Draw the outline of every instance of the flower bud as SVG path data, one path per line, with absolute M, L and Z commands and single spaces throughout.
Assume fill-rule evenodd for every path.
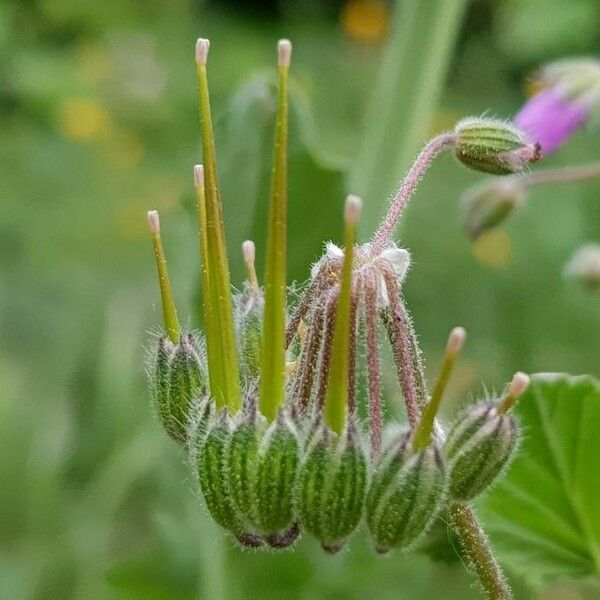
M 476 239 L 482 234 L 502 224 L 519 205 L 525 200 L 526 192 L 522 184 L 513 178 L 501 178 L 475 187 L 468 191 L 463 200 L 466 219 L 465 225 L 467 232 L 472 239 Z
M 588 244 L 578 249 L 565 267 L 565 276 L 581 283 L 590 290 L 600 289 L 600 245 L 596 244 Z
M 343 437 L 339 441 L 328 429 L 323 429 L 309 449 L 300 470 L 297 487 L 297 506 L 300 522 L 306 530 L 319 540 L 326 551 L 332 553 L 339 551 L 347 538 L 359 524 L 362 516 L 367 478 L 367 470 L 365 457 L 352 428 L 344 433 Z
M 296 481 L 299 459 L 299 441 L 293 426 L 281 411 L 279 416 L 265 433 L 259 445 L 257 460 L 256 491 L 256 521 L 260 532 L 264 535 L 267 542 L 275 546 L 286 537 L 285 532 L 293 525 L 294 517 L 293 494 Z
M 367 524 L 378 552 L 384 553 L 393 548 L 407 549 L 414 544 L 426 533 L 438 514 L 444 502 L 446 485 L 446 469 L 440 452 L 436 444 L 432 443 L 422 451 L 413 451 L 410 435 L 405 434 L 393 444 L 383 457 L 372 480 L 367 497 L 366 506 Z
M 242 518 L 238 513 L 232 499 L 231 489 L 229 484 L 230 480 L 226 462 L 227 448 L 231 438 L 231 427 L 226 411 L 223 411 L 220 420 L 212 427 L 196 457 L 197 463 L 197 471 L 201 490 L 209 512 L 215 521 L 222 527 L 239 535 L 243 532 Z
M 153 400 L 163 426 L 169 435 L 180 444 L 185 444 L 187 440 L 187 429 L 190 416 L 192 402 L 204 393 L 206 388 L 197 348 L 196 341 L 191 333 L 182 334 L 179 343 L 175 347 L 167 337 L 160 338 L 151 385 Z
M 511 415 L 500 413 L 495 403 L 488 402 L 468 408 L 456 421 L 449 433 L 444 446 L 444 451 L 448 462 L 449 480 L 449 495 L 452 500 L 464 502 L 470 501 L 487 489 L 509 463 L 516 449 L 519 435 L 516 421 Z
M 468 167 L 478 171 L 498 175 L 503 175 L 521 171 L 528 163 L 535 162 L 541 157 L 539 145 L 528 139 L 524 133 L 515 126 L 504 121 L 485 118 L 469 118 L 461 121 L 455 127 L 456 142 L 455 153 L 458 160 Z

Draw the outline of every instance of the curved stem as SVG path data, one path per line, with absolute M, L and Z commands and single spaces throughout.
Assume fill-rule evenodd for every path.
M 461 545 L 467 556 L 471 567 L 478 577 L 488 600 L 511 600 L 513 596 L 507 581 L 498 563 L 493 554 L 488 540 L 472 508 L 463 504 L 452 504 L 448 510 L 452 526 L 459 537 Z
M 349 176 L 349 190 L 372 200 L 374 207 L 382 207 L 399 180 L 408 168 L 416 152 L 427 137 L 433 115 L 447 74 L 452 52 L 468 0 L 404 0 L 395 4 L 392 33 L 383 54 L 380 68 L 366 112 L 365 126 L 358 158 Z M 367 210 L 361 223 L 361 234 L 374 231 L 380 210 Z
M 600 163 L 592 163 L 592 164 L 577 166 L 570 166 L 554 169 L 547 169 L 536 171 L 525 177 L 509 176 L 509 179 L 513 179 L 518 182 L 527 187 L 557 183 L 566 183 L 577 182 L 592 179 L 600 179 Z
M 406 207 L 418 184 L 436 156 L 444 150 L 455 145 L 455 134 L 451 132 L 445 132 L 431 139 L 422 150 L 406 175 L 400 187 L 393 198 L 387 213 L 381 222 L 373 237 L 371 251 L 372 256 L 377 256 L 383 249 L 391 237 Z

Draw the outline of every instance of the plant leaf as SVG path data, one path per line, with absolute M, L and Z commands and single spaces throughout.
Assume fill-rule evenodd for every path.
M 574 377 L 561 374 L 537 374 L 530 387 L 520 400 L 517 409 L 525 435 L 519 454 L 505 477 L 484 500 L 482 508 L 488 532 L 503 561 L 525 576 L 533 584 L 556 578 L 580 578 L 600 575 L 600 384 L 589 376 Z

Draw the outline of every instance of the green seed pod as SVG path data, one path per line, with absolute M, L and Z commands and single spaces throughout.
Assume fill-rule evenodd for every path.
M 162 424 L 166 431 L 174 440 L 183 445 L 187 442 L 187 429 L 193 402 L 203 395 L 206 390 L 205 381 L 196 347 L 196 342 L 192 333 L 186 333 L 181 336 L 179 344 L 175 346 L 165 337 L 160 339 L 151 383 L 152 397 Z
M 311 444 L 300 469 L 296 491 L 296 501 L 299 518 L 303 527 L 321 542 L 324 549 L 329 553 L 335 553 L 341 549 L 346 539 L 358 525 L 362 517 L 367 479 L 367 468 L 364 453 L 356 439 L 356 434 L 353 427 L 339 440 L 327 429 L 323 428 L 316 440 Z
M 449 495 L 452 500 L 464 502 L 470 501 L 487 489 L 498 477 L 509 463 L 515 452 L 518 442 L 519 435 L 517 423 L 511 415 L 499 414 L 494 403 L 488 402 L 468 409 L 461 415 L 451 429 L 444 446 L 444 450 L 448 461 L 449 477 Z
M 463 201 L 465 216 L 465 227 L 469 236 L 473 239 L 477 239 L 482 234 L 504 223 L 515 209 L 522 204 L 526 196 L 526 191 L 520 182 L 511 178 L 499 178 L 475 187 L 468 192 Z
M 216 522 L 221 526 L 239 536 L 243 533 L 242 519 L 236 510 L 232 497 L 226 465 L 227 448 L 231 438 L 231 427 L 225 410 L 218 421 L 210 430 L 196 458 L 197 470 L 200 487 L 209 512 Z
M 277 542 L 294 523 L 294 509 L 293 494 L 297 474 L 299 458 L 299 441 L 293 426 L 281 412 L 276 421 L 269 427 L 259 445 L 257 465 L 256 494 L 256 519 L 259 530 L 266 538 L 267 542 L 275 540 Z
M 245 418 L 235 427 L 231 435 L 226 457 L 226 468 L 229 475 L 231 497 L 236 511 L 241 517 L 247 529 L 253 529 L 256 525 L 255 509 L 256 505 L 256 487 L 258 472 L 258 452 L 260 436 L 255 418 Z
M 416 543 L 428 530 L 443 506 L 446 486 L 446 469 L 440 452 L 435 443 L 430 444 L 425 450 L 416 452 L 412 450 L 411 438 L 407 434 L 399 439 L 383 457 L 374 476 L 367 496 L 366 509 L 367 523 L 377 551 L 383 554 L 393 548 L 407 549 Z
M 455 128 L 456 140 L 455 153 L 458 160 L 468 167 L 478 171 L 498 175 L 504 175 L 521 171 L 527 164 L 539 160 L 541 156 L 539 144 L 533 143 L 515 126 L 504 121 L 486 118 L 470 118 L 460 121 Z

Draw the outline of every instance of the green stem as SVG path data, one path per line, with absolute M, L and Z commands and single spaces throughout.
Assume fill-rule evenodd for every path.
M 373 205 L 383 207 L 420 147 L 428 135 L 431 122 L 446 75 L 453 45 L 459 29 L 467 0 L 406 0 L 397 3 L 392 35 L 385 51 L 375 88 L 368 109 L 362 145 L 356 165 L 350 176 L 349 189 L 365 197 L 373 198 Z M 368 211 L 361 223 L 361 232 L 373 232 L 379 218 L 378 211 Z
M 288 94 L 288 75 L 291 46 L 288 40 L 280 40 L 279 45 L 279 87 L 271 194 L 265 277 L 265 298 L 259 395 L 259 407 L 261 412 L 269 421 L 273 421 L 284 399 L 285 387 L 285 328 L 286 294 L 287 196 Z
M 218 313 L 213 320 L 214 346 L 216 355 L 213 367 L 218 364 L 220 368 L 216 373 L 210 373 L 211 385 L 214 379 L 215 402 L 219 408 L 226 405 L 233 414 L 241 407 L 241 400 L 231 297 L 229 269 L 225 239 L 221 201 L 217 173 L 216 156 L 211 113 L 206 64 L 208 49 L 208 40 L 200 39 L 197 46 L 197 67 L 200 113 L 200 120 L 204 165 L 206 220 L 206 232 L 209 258 L 208 266 L 211 300 L 211 305 Z
M 513 598 L 510 588 L 501 567 L 495 558 L 490 544 L 472 508 L 465 504 L 452 504 L 448 510 L 451 525 L 456 533 L 463 548 L 488 600 L 509 600 Z M 412 325 L 409 320 L 409 337 L 411 341 L 411 352 L 415 358 L 414 367 L 416 371 L 420 364 L 420 350 Z M 443 430 L 438 423 L 437 428 L 441 439 L 445 438 Z M 420 419 L 422 416 L 422 405 L 417 406 Z
M 593 179 L 600 179 L 600 163 L 592 163 L 592 164 L 577 166 L 570 166 L 554 169 L 544 169 L 536 171 L 526 176 L 508 176 L 513 180 L 527 187 L 533 187 L 539 185 L 544 185 L 558 183 L 567 183 L 578 182 Z
M 452 504 L 448 510 L 451 523 L 469 560 L 470 565 L 477 575 L 488 600 L 510 600 L 514 597 L 498 563 L 493 554 L 488 540 L 472 508 L 463 504 Z
M 203 294 L 202 304 L 203 322 L 206 341 L 207 357 L 211 395 L 215 398 L 221 397 L 219 390 L 219 371 L 221 367 L 218 357 L 218 347 L 216 347 L 219 332 L 214 329 L 218 318 L 214 313 L 212 303 L 211 284 L 209 270 L 209 251 L 206 220 L 206 206 L 204 182 L 204 171 L 202 165 L 196 165 L 194 169 L 194 178 L 196 194 L 201 262 L 201 274 Z
M 424 450 L 429 444 L 434 425 L 435 419 L 437 413 L 452 370 L 462 348 L 466 334 L 463 328 L 455 328 L 450 334 L 440 373 L 437 380 L 432 393 L 431 398 L 425 407 L 420 421 L 415 433 L 413 440 L 413 447 L 415 451 Z
M 181 331 L 169 276 L 166 257 L 164 251 L 160 234 L 160 229 L 159 216 L 157 211 L 150 211 L 148 214 L 148 220 L 151 232 L 157 269 L 159 284 L 163 313 L 163 319 L 167 335 L 174 344 L 178 344 Z
M 355 196 L 349 196 L 346 202 L 344 258 L 341 277 L 340 290 L 337 302 L 332 347 L 332 354 L 325 403 L 325 418 L 330 429 L 339 435 L 344 429 L 348 398 L 350 350 L 352 294 L 352 284 L 353 260 L 357 224 L 361 203 L 360 199 Z

